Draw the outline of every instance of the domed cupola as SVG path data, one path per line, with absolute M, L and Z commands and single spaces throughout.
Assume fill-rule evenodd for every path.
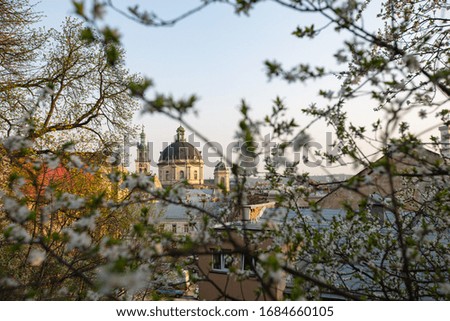
M 190 160 L 198 160 L 198 161 L 202 160 L 201 153 L 190 143 L 186 142 L 184 134 L 185 134 L 185 130 L 181 125 L 177 130 L 175 142 L 172 143 L 163 150 L 160 155 L 159 162 L 170 162 Z
M 175 141 L 165 148 L 160 154 L 158 165 L 160 179 L 163 186 L 168 186 L 178 182 L 186 181 L 191 184 L 198 185 L 203 184 L 203 159 L 200 151 L 190 143 L 186 142 L 185 135 L 185 129 L 181 126 L 176 129 Z
M 227 166 L 226 165 L 221 158 L 221 162 L 220 160 L 216 165 L 214 170 L 215 172 L 218 171 L 228 170 Z

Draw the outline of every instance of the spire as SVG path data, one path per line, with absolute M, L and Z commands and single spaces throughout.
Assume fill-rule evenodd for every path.
M 141 140 L 141 144 L 145 144 L 145 136 L 144 129 L 144 125 L 142 125 L 142 130 L 140 136 Z

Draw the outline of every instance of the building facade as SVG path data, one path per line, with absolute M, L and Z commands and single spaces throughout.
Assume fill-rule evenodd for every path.
M 161 152 L 158 164 L 158 175 L 163 187 L 170 186 L 182 182 L 186 182 L 191 185 L 203 185 L 204 181 L 204 164 L 201 153 L 190 143 L 186 142 L 185 135 L 185 130 L 181 125 L 177 130 L 175 141 L 168 146 Z

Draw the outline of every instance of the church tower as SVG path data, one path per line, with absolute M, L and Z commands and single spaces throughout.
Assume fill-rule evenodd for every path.
M 224 188 L 225 188 L 226 192 L 230 190 L 230 172 L 225 163 L 222 159 L 221 159 L 219 163 L 215 166 L 214 173 L 214 183 L 216 186 L 220 186 Z
M 137 158 L 135 162 L 136 164 L 136 171 L 137 173 L 141 173 L 150 174 L 150 165 L 149 148 L 146 142 L 146 137 L 144 131 L 144 127 L 143 125 L 142 130 L 142 131 L 140 135 L 140 141 L 137 145 Z

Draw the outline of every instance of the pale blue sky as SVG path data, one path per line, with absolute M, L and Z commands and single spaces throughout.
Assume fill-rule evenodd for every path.
M 199 113 L 198 117 L 189 117 L 193 125 L 208 138 L 225 146 L 233 140 L 239 117 L 238 108 L 241 99 L 245 99 L 252 108 L 252 116 L 261 117 L 270 111 L 272 101 L 277 95 L 283 98 L 290 108 L 290 115 L 295 115 L 300 125 L 306 125 L 310 120 L 301 114 L 300 110 L 314 101 L 321 101 L 316 96 L 319 88 L 332 88 L 336 81 L 332 78 L 315 83 L 289 85 L 281 80 L 268 81 L 264 73 L 263 60 L 276 59 L 289 66 L 302 62 L 320 65 L 334 65 L 333 55 L 341 46 L 344 35 L 336 35 L 331 28 L 312 41 L 307 39 L 298 39 L 290 33 L 299 25 L 321 24 L 319 16 L 298 13 L 270 3 L 262 3 L 253 10 L 250 17 L 235 15 L 231 7 L 221 4 L 215 4 L 170 28 L 152 28 L 141 26 L 111 12 L 106 17 L 109 24 L 119 28 L 126 51 L 126 61 L 128 68 L 154 80 L 157 92 L 173 94 L 177 98 L 194 93 L 200 97 L 197 107 Z M 147 137 L 158 148 L 163 142 L 172 141 L 178 124 L 162 116 L 136 115 L 134 122 L 145 125 Z M 46 27 L 59 27 L 65 16 L 71 13 L 70 0 L 42 0 L 36 7 L 46 15 L 42 22 Z M 193 0 L 153 1 L 117 1 L 117 3 L 140 3 L 147 8 L 151 8 L 165 18 L 172 18 L 199 3 Z M 378 117 L 367 105 L 367 101 L 357 101 L 347 110 L 357 124 L 364 125 Z M 318 122 L 310 131 L 316 141 L 325 146 L 325 133 L 333 130 Z M 355 169 L 348 167 L 332 171 L 349 173 Z M 320 169 L 304 168 L 316 174 L 324 174 Z M 205 177 L 212 176 L 212 168 L 205 168 Z M 155 151 L 153 158 L 159 157 L 159 152 Z

